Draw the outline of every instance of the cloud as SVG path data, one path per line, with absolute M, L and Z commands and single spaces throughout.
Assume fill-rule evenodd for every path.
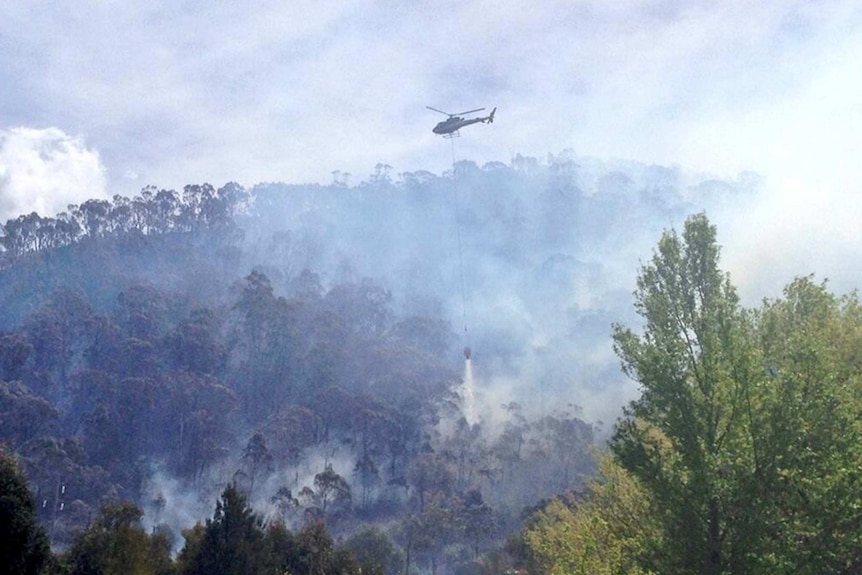
M 736 213 L 719 222 L 732 272 L 755 291 L 767 286 L 757 276 L 813 271 L 834 277 L 847 274 L 839 263 L 859 240 L 852 215 L 862 213 L 858 183 L 862 177 L 852 152 L 860 148 L 862 83 L 856 69 L 862 55 L 862 12 L 855 0 L 837 0 L 814 4 L 800 0 L 697 2 L 691 0 L 535 2 L 448 1 L 430 4 L 368 0 L 283 3 L 267 0 L 240 9 L 225 3 L 206 8 L 163 0 L 134 4 L 106 0 L 70 7 L 33 0 L 2 4 L 0 16 L 0 76 L 0 128 L 11 125 L 55 125 L 86 137 L 100 151 L 111 193 L 135 194 L 146 184 L 178 189 L 189 183 L 328 182 L 333 171 L 351 172 L 353 183 L 368 177 L 377 161 L 392 164 L 395 173 L 422 170 L 440 173 L 451 168 L 451 158 L 506 162 L 517 153 L 539 157 L 569 148 L 584 156 L 627 159 L 712 173 L 723 179 L 746 169 L 765 175 L 767 192 L 760 209 Z M 469 127 L 457 142 L 445 142 L 429 131 L 439 118 L 426 105 L 446 110 L 499 106 L 495 125 Z
M 36 212 L 43 216 L 53 216 L 65 210 L 69 204 L 76 203 L 92 198 L 106 197 L 106 174 L 98 152 L 87 147 L 81 139 L 72 137 L 57 128 L 38 129 L 19 127 L 0 131 L 0 221 L 4 222 L 19 215 Z

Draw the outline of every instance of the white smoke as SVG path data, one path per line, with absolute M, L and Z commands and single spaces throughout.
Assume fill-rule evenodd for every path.
M 155 467 L 145 482 L 141 504 L 144 513 L 143 526 L 148 532 L 158 528 L 165 528 L 173 535 L 173 552 L 178 553 L 185 543 L 181 532 L 213 517 L 217 502 L 226 487 L 237 479 L 236 472 L 242 465 L 240 452 L 210 467 L 197 481 L 189 482 L 174 476 L 159 466 Z M 332 441 L 307 450 L 296 466 L 277 466 L 269 472 L 260 475 L 252 493 L 246 493 L 250 507 L 268 523 L 273 520 L 286 521 L 288 528 L 299 529 L 302 525 L 302 504 L 283 517 L 273 498 L 280 488 L 289 488 L 293 497 L 298 498 L 303 488 L 315 489 L 314 478 L 329 466 L 350 484 L 355 498 L 359 492 L 360 487 L 354 483 L 353 470 L 356 456 L 350 448 Z
M 472 426 L 479 422 L 476 405 L 476 401 L 474 389 L 471 358 L 465 359 L 465 365 L 463 391 L 463 397 L 465 416 L 468 424 Z
M 217 495 L 210 490 L 202 489 L 198 486 L 188 485 L 181 480 L 160 469 L 154 472 L 148 479 L 144 489 L 144 497 L 141 503 L 144 511 L 143 526 L 149 532 L 160 526 L 167 527 L 173 535 L 173 553 L 178 552 L 183 545 L 182 531 L 213 515 Z
M 69 204 L 76 203 L 90 199 L 107 197 L 107 177 L 98 152 L 86 146 L 82 139 L 70 136 L 58 128 L 39 129 L 24 127 L 17 127 L 0 131 L 0 223 L 21 215 L 36 212 L 43 216 L 53 216 L 65 210 Z

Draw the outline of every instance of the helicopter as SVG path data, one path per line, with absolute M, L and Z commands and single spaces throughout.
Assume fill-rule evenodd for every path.
M 477 123 L 493 123 L 496 107 L 492 111 L 488 116 L 465 119 L 460 116 L 482 111 L 486 108 L 481 108 L 468 111 L 451 114 L 429 106 L 425 107 L 429 109 L 448 116 L 446 120 L 440 122 L 432 129 L 433 133 L 441 135 L 445 138 L 452 138 L 460 136 L 459 130 L 466 126 Z

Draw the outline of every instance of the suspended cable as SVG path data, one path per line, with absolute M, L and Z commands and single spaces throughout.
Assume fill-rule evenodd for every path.
M 454 138 L 451 138 L 452 144 L 452 169 L 454 190 L 456 218 L 456 222 L 459 262 L 460 282 L 462 301 L 462 317 L 464 325 L 465 338 L 468 330 L 467 325 L 466 298 L 466 292 L 464 275 L 463 252 L 462 244 L 460 198 L 459 189 L 456 178 L 455 161 L 455 149 Z

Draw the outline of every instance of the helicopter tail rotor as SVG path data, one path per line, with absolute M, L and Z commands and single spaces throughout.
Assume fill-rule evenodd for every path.
M 493 123 L 494 119 L 494 116 L 497 108 L 495 107 L 490 114 L 487 119 L 488 123 Z

